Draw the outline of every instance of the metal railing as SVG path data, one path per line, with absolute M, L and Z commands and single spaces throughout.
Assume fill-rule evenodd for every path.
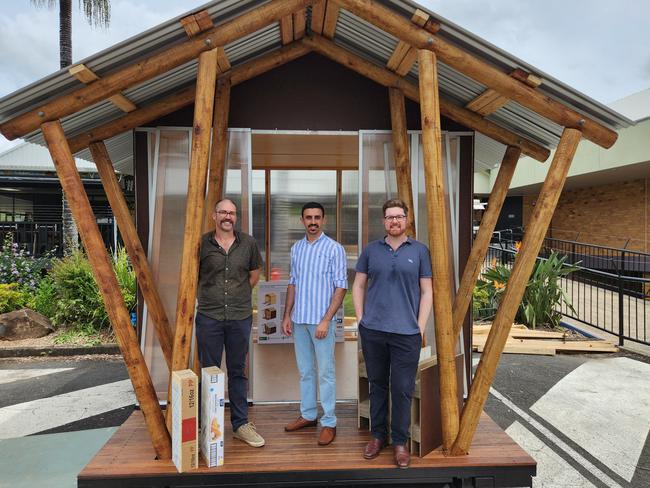
M 39 257 L 49 252 L 58 257 L 63 256 L 63 235 L 61 222 L 38 222 L 4 221 L 0 223 L 0 243 L 4 243 L 8 234 L 12 235 L 12 242 L 16 243 L 23 249 L 29 252 L 32 256 Z M 99 229 L 107 249 L 113 249 L 115 246 L 115 227 L 112 218 L 103 218 L 108 222 L 98 222 Z
M 579 268 L 566 277 L 560 279 L 561 285 L 574 309 L 563 303 L 558 309 L 564 316 L 617 336 L 619 345 L 623 345 L 624 339 L 650 346 L 650 254 L 625 249 L 608 247 L 551 238 L 545 238 L 537 259 L 545 259 L 554 251 L 566 257 L 566 262 Z M 495 263 L 508 267 L 513 265 L 516 253 L 516 243 L 521 241 L 522 233 L 514 228 L 510 230 L 495 232 L 486 257 L 484 268 Z

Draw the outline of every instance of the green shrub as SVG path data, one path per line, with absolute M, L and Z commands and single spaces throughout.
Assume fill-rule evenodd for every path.
M 36 311 L 49 318 L 51 318 L 55 316 L 57 305 L 57 297 L 55 284 L 49 276 L 40 281 L 28 304 L 29 308 Z
M 41 257 L 37 258 L 33 257 L 26 251 L 20 248 L 17 243 L 13 243 L 13 238 L 11 233 L 7 234 L 0 250 L 0 283 L 8 284 L 13 283 L 17 283 L 23 288 L 33 291 L 37 288 L 39 283 L 49 266 L 52 259 L 52 253 L 47 253 Z
M 516 320 L 534 329 L 539 325 L 546 325 L 552 327 L 559 326 L 562 315 L 557 309 L 562 303 L 574 310 L 559 282 L 560 278 L 565 277 L 579 267 L 565 264 L 567 256 L 558 254 L 553 251 L 548 259 L 537 259 L 525 290 L 524 295 L 517 311 Z M 499 265 L 495 265 L 482 274 L 485 284 L 481 286 L 488 293 L 489 299 L 498 305 L 506 288 L 511 272 L 509 268 Z
M 488 283 L 482 280 L 478 280 L 472 294 L 472 308 L 474 320 L 487 319 L 493 317 L 495 310 L 495 305 L 491 299 L 490 293 L 488 289 Z
M 29 294 L 20 288 L 19 284 L 16 283 L 4 284 L 0 284 L 0 314 L 6 313 L 23 308 L 27 305 L 29 298 Z

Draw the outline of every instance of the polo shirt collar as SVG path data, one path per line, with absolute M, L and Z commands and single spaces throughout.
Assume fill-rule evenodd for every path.
M 407 240 L 401 244 L 398 248 L 398 249 L 402 247 L 403 245 L 408 244 L 413 244 L 413 239 L 409 236 L 407 236 Z M 381 241 L 383 245 L 390 247 L 390 246 L 386 241 L 387 235 L 385 235 Z
M 210 235 L 210 241 L 219 248 L 221 248 L 221 247 L 218 243 L 215 237 L 215 232 L 211 232 Z M 235 243 L 239 244 L 241 241 L 240 232 L 234 229 Z

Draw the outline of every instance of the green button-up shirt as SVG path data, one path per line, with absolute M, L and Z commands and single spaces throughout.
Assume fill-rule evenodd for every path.
M 214 238 L 214 230 L 203 236 L 201 242 L 198 296 L 198 312 L 216 320 L 242 320 L 252 315 L 251 289 L 249 279 L 249 272 L 261 268 L 262 260 L 256 241 L 249 235 L 235 231 L 235 241 L 227 252 L 220 246 Z

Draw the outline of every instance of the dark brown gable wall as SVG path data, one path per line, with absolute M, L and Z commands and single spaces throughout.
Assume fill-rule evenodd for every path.
M 390 129 L 390 118 L 387 88 L 349 70 L 343 66 L 313 53 L 232 88 L 229 127 L 261 129 L 300 130 L 340 130 L 355 131 L 365 129 Z M 192 126 L 193 110 L 192 105 L 153 122 L 149 126 Z M 409 129 L 420 129 L 419 105 L 407 99 L 407 119 Z M 468 130 L 442 117 L 442 130 Z

